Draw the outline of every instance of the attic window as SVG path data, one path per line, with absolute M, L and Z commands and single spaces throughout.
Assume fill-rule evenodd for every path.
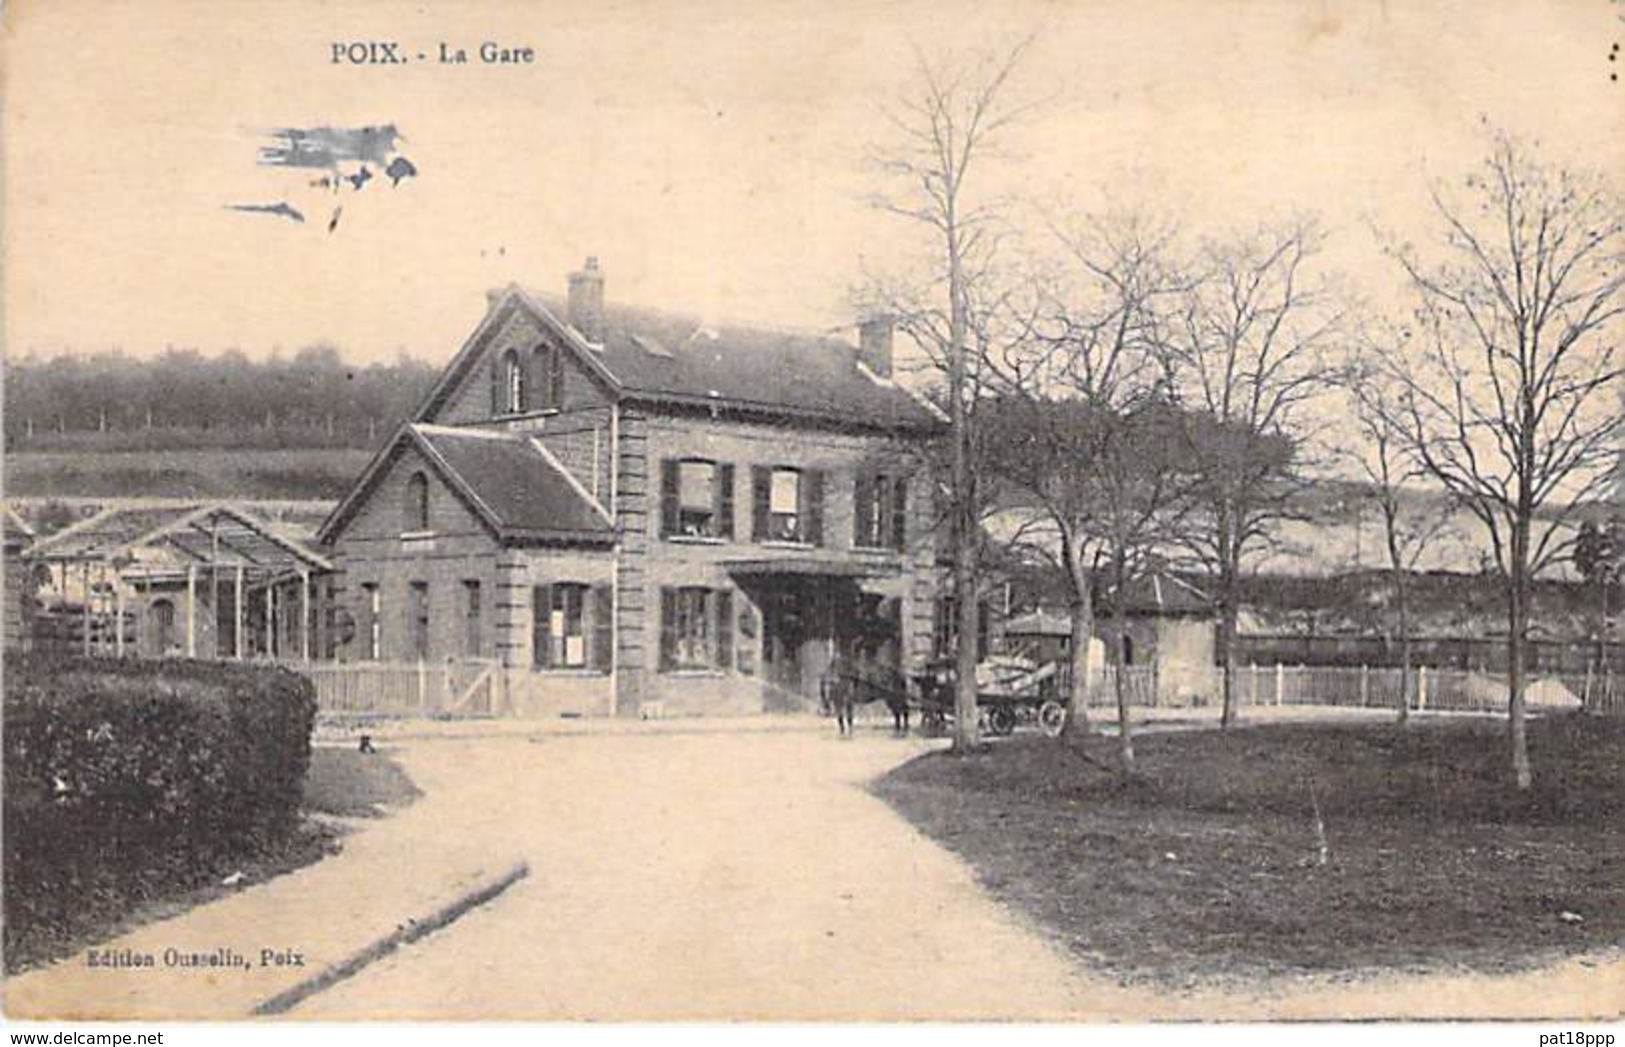
M 505 413 L 519 413 L 525 410 L 525 370 L 517 353 L 510 350 L 504 357 L 502 364 L 503 396 L 500 409 Z
M 405 508 L 405 532 L 426 532 L 430 530 L 429 511 L 429 492 L 427 476 L 420 471 L 412 474 L 407 481 Z

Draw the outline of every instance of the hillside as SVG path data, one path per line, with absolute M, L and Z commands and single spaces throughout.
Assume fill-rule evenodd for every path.
M 25 452 L 5 454 L 3 489 L 7 497 L 220 498 L 255 500 L 335 500 L 341 498 L 372 457 L 369 449 L 223 449 L 150 451 L 86 450 L 70 452 Z

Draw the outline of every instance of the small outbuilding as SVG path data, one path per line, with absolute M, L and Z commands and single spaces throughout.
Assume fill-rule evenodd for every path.
M 329 644 L 325 608 L 331 563 L 295 536 L 237 506 L 228 503 L 125 506 L 104 510 L 31 545 L 21 558 L 43 581 L 28 638 L 35 649 L 116 656 L 228 658 L 271 657 L 305 660 L 320 657 Z
M 1211 598 L 1198 587 L 1161 568 L 1138 576 L 1124 586 L 1122 593 L 1106 592 L 1097 611 L 1097 632 L 1104 642 L 1109 663 L 1127 667 L 1148 667 L 1154 674 L 1157 703 L 1198 703 L 1213 697 L 1215 674 L 1216 613 Z M 1120 630 L 1116 618 L 1119 599 L 1126 622 Z

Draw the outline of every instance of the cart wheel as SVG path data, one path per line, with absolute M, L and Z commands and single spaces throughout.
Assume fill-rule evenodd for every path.
M 1007 705 L 998 705 L 990 708 L 988 712 L 988 722 L 991 732 L 996 735 L 1005 736 L 1012 734 L 1016 725 L 1016 716 L 1014 710 Z
M 1046 736 L 1052 738 L 1059 737 L 1065 725 L 1066 719 L 1066 707 L 1058 701 L 1051 700 L 1043 703 L 1038 712 L 1038 720 L 1040 728 Z

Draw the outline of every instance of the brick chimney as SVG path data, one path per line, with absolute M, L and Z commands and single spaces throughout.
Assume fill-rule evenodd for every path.
M 858 325 L 859 339 L 857 358 L 877 377 L 890 379 L 893 369 L 893 337 L 895 322 L 891 315 L 882 314 L 863 321 Z
M 567 321 L 589 342 L 602 343 L 604 335 L 604 278 L 596 256 L 588 256 L 582 269 L 569 274 L 568 285 Z

